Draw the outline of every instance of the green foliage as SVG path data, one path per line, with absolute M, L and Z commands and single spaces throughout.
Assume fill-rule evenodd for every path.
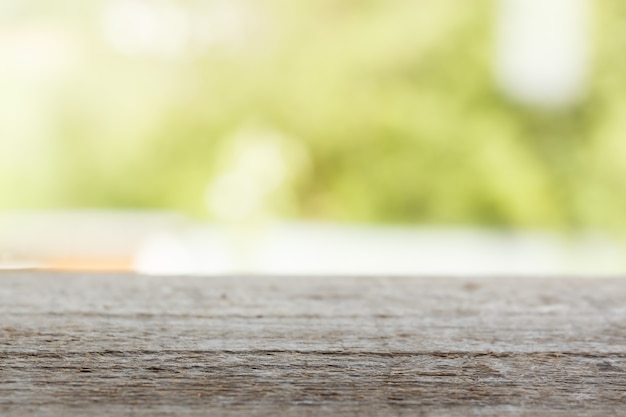
M 621 159 L 626 153 L 625 55 L 626 33 L 623 23 L 626 7 L 616 0 L 596 1 L 596 68 L 589 94 L 573 108 L 557 111 L 531 110 L 509 102 L 494 86 L 491 70 L 493 3 L 454 0 L 282 1 L 239 2 L 255 9 L 261 26 L 244 45 L 197 48 L 175 58 L 148 55 L 126 56 L 110 48 L 98 29 L 102 3 L 69 20 L 82 43 L 80 65 L 65 79 L 35 87 L 13 86 L 13 96 L 39 128 L 25 124 L 3 133 L 12 153 L 0 156 L 0 205 L 7 208 L 83 207 L 87 206 L 172 208 L 207 217 L 206 190 L 220 173 L 221 154 L 237 130 L 256 123 L 291 139 L 307 154 L 308 165 L 278 191 L 272 204 L 275 214 L 286 217 L 352 221 L 512 227 L 585 228 L 624 232 L 626 164 Z M 5 96 L 0 102 L 3 109 L 16 105 Z

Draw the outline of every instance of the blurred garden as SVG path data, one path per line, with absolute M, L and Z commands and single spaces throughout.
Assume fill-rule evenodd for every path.
M 626 233 L 626 57 L 626 3 L 616 0 L 596 0 L 590 18 L 590 69 L 583 93 L 566 104 L 545 106 L 525 104 L 502 91 L 494 73 L 498 3 L 493 1 L 414 0 L 189 0 L 110 0 L 88 1 L 4 0 L 0 5 L 0 211 L 81 208 L 162 209 L 179 211 L 203 220 L 238 221 L 256 217 L 360 223 L 495 227 L 509 229 L 598 230 L 619 236 Z

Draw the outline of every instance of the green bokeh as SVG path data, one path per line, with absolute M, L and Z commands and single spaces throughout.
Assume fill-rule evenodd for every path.
M 253 2 L 268 22 L 265 37 L 242 51 L 216 47 L 174 59 L 151 56 L 128 57 L 114 50 L 103 40 L 99 19 L 105 3 L 92 2 L 77 9 L 61 2 L 22 2 L 5 11 L 4 25 L 44 20 L 63 27 L 78 37 L 82 49 L 79 67 L 55 82 L 0 81 L 4 93 L 0 105 L 5 121 L 0 159 L 0 209 L 29 209 L 94 207 L 174 209 L 205 218 L 212 216 L 205 203 L 206 189 L 219 172 L 220 155 L 235 132 L 250 124 L 259 124 L 292 139 L 307 153 L 309 165 L 275 195 L 275 215 L 282 217 L 357 222 L 547 228 L 562 230 L 597 229 L 619 234 L 626 232 L 626 165 L 622 159 L 626 152 L 626 54 L 626 5 L 617 0 L 595 1 L 594 70 L 588 96 L 568 110 L 537 111 L 512 103 L 495 88 L 491 66 L 494 11 L 493 1 L 465 2 L 460 0 L 278 1 Z M 25 114 L 28 122 L 14 121 Z M 199 3 L 181 3 L 192 8 Z

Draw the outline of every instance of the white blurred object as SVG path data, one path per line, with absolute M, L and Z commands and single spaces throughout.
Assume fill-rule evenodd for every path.
M 133 56 L 142 55 L 154 55 L 169 58 L 177 58 L 186 52 L 190 35 L 190 17 L 187 10 L 179 4 L 171 1 L 163 0 L 114 0 L 107 3 L 102 22 L 105 38 L 113 48 L 124 54 Z
M 102 27 L 104 38 L 112 48 L 125 55 L 137 57 L 157 57 L 169 59 L 179 59 L 193 52 L 202 53 L 215 47 L 231 51 L 245 50 L 256 47 L 266 31 L 266 18 L 256 2 L 245 0 L 207 0 L 182 3 L 170 0 L 109 0 L 105 5 L 102 18 Z
M 180 243 L 163 242 L 147 245 L 142 249 L 138 272 L 160 275 L 175 273 L 190 273 L 198 275 L 223 274 L 315 275 L 456 275 L 467 276 L 490 275 L 547 276 L 596 276 L 625 274 L 624 248 L 614 241 L 590 234 L 581 235 L 570 239 L 546 232 L 521 231 L 512 233 L 481 229 L 436 229 L 403 227 L 351 226 L 332 224 L 295 223 L 274 225 L 265 228 L 250 243 L 251 256 L 244 262 L 238 253 L 241 249 L 225 226 L 197 227 L 178 237 Z M 187 247 L 189 258 L 179 256 L 182 246 Z M 195 265 L 191 272 L 189 265 Z
M 270 274 L 295 275 L 499 275 L 544 276 L 556 275 L 579 276 L 626 275 L 625 248 L 619 242 L 600 235 L 585 233 L 565 237 L 548 232 L 522 230 L 511 232 L 486 229 L 457 229 L 371 226 L 353 226 L 342 224 L 296 223 L 269 223 L 246 234 L 229 223 L 218 225 L 195 224 L 175 213 L 161 212 L 70 211 L 62 212 L 0 213 L 0 269 L 40 268 L 58 270 L 103 271 L 132 271 L 154 275 Z
M 513 98 L 525 104 L 547 107 L 559 107 L 572 103 L 583 94 L 589 70 L 590 52 L 590 0 L 500 0 L 497 26 L 496 65 L 496 74 L 502 89 Z
M 159 233 L 144 240 L 136 254 L 133 264 L 135 272 L 150 275 L 176 275 L 199 274 L 207 275 L 226 274 L 243 270 L 241 260 L 237 253 L 238 247 L 231 233 L 222 227 L 203 226 L 188 228 L 185 233 Z
M 194 262 L 188 249 L 184 243 L 174 235 L 168 234 L 160 234 L 150 238 L 143 243 L 136 254 L 133 262 L 135 271 L 145 274 L 158 275 L 184 275 L 193 273 L 195 269 Z
M 222 153 L 220 157 L 220 164 L 224 167 L 207 189 L 206 201 L 209 209 L 219 221 L 232 222 L 253 222 L 256 218 L 265 216 L 269 208 L 271 197 L 285 184 L 288 175 L 287 158 L 282 145 L 288 141 L 280 134 L 271 130 L 255 129 L 242 129 L 234 134 L 230 140 L 226 141 L 229 145 Z
M 76 211 L 21 212 L 0 212 L 0 269 L 33 266 L 52 269 L 125 270 L 133 267 L 138 253 L 148 240 L 156 235 L 171 234 L 186 227 L 187 223 L 183 217 L 171 212 L 116 211 L 82 210 Z M 168 248 L 168 254 L 176 254 L 171 244 Z M 176 260 L 179 269 L 183 259 L 180 255 Z M 164 245 L 154 245 L 158 253 Z
M 257 228 L 275 216 L 282 197 L 294 191 L 293 186 L 299 177 L 310 168 L 310 160 L 306 147 L 299 141 L 271 128 L 249 123 L 238 129 L 225 140 L 226 146 L 218 153 L 218 171 L 207 187 L 205 198 L 207 207 L 218 222 L 229 225 L 234 229 L 255 234 Z
M 29 82 L 38 81 L 43 82 L 57 79 L 69 73 L 78 63 L 80 52 L 80 43 L 78 37 L 71 32 L 61 27 L 39 22 L 28 24 L 4 27 L 0 27 L 0 79 L 17 80 L 23 80 Z

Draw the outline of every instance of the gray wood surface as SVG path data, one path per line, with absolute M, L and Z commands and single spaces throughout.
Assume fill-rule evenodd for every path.
M 626 279 L 592 279 L 316 277 L 180 277 L 162 278 L 121 275 L 6 273 L 0 273 L 0 416 L 43 416 L 274 415 L 380 415 L 519 416 L 626 415 Z

